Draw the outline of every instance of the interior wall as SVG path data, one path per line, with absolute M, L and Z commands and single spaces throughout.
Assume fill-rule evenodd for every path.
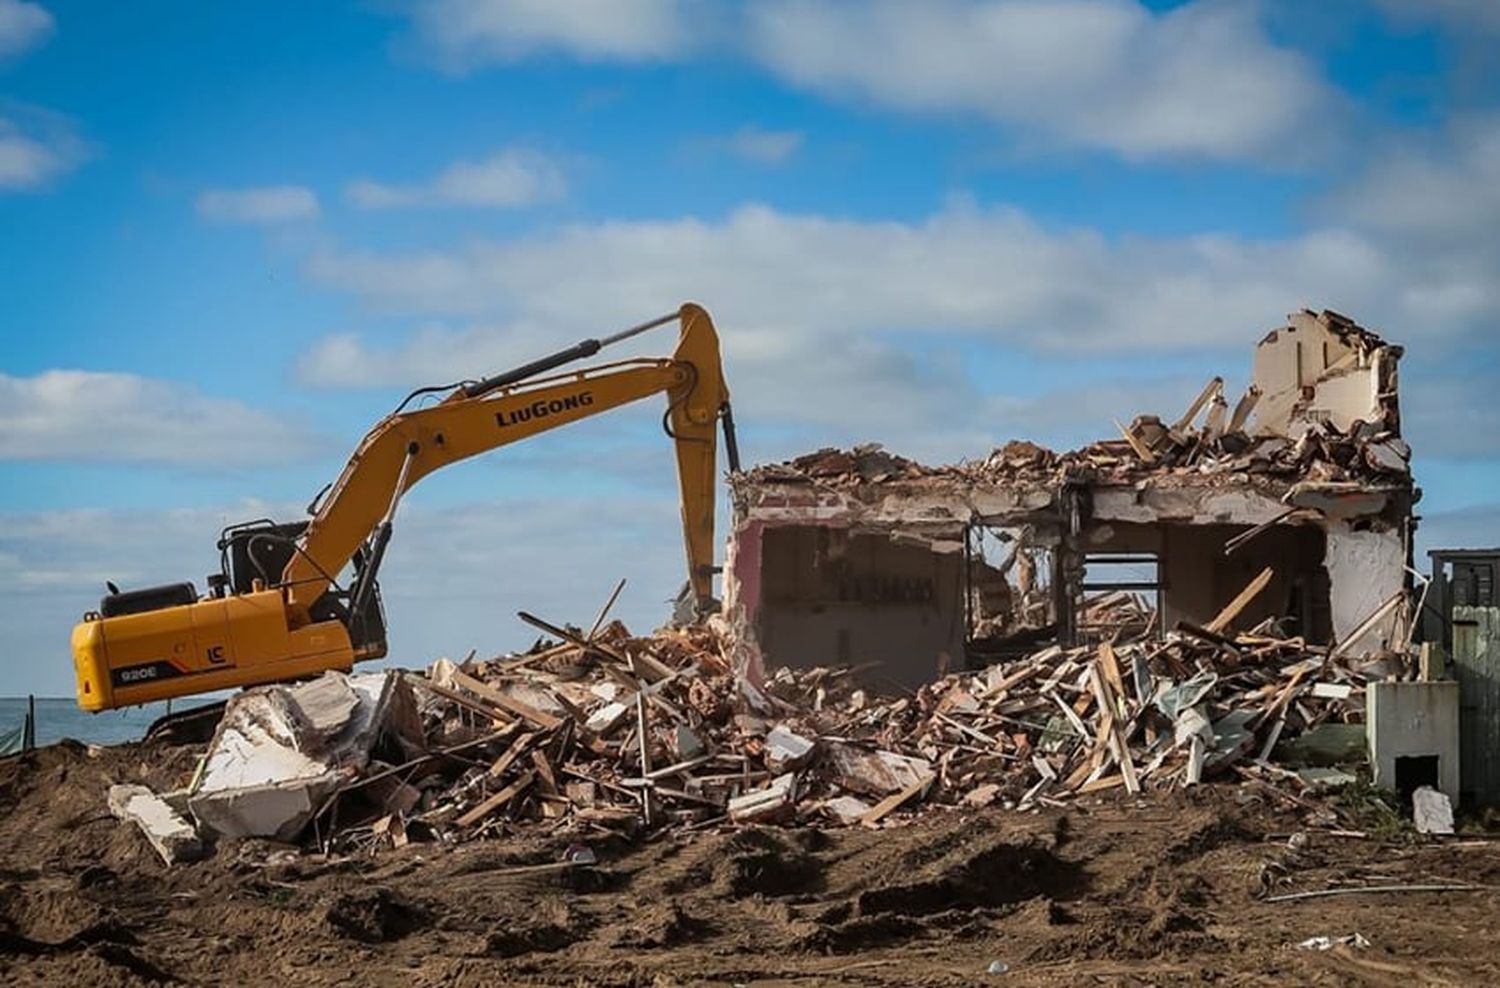
M 1289 629 L 1316 642 L 1326 642 L 1331 634 L 1329 576 L 1324 569 L 1325 537 L 1320 527 L 1304 525 L 1278 526 L 1259 535 L 1226 558 L 1223 547 L 1229 539 L 1248 530 L 1248 526 L 1111 523 L 1100 527 L 1088 544 L 1093 552 L 1154 552 L 1160 556 L 1160 574 L 1163 585 L 1163 625 L 1169 629 L 1181 621 L 1205 626 L 1266 566 L 1273 568 L 1273 577 L 1265 590 L 1243 610 L 1231 628 L 1246 629 L 1271 616 L 1298 615 L 1302 626 Z
M 860 676 L 869 686 L 883 690 L 914 688 L 962 665 L 964 629 L 961 552 L 935 552 L 922 545 L 896 543 L 880 534 L 854 534 L 842 529 L 820 526 L 779 526 L 762 530 L 760 544 L 759 600 L 755 625 L 765 667 L 802 667 L 831 664 L 869 666 Z
M 1331 607 L 1333 630 L 1341 642 L 1384 603 L 1406 586 L 1406 547 L 1400 531 L 1355 530 L 1348 522 L 1340 522 L 1330 528 L 1325 564 L 1333 584 Z M 1376 643 L 1389 630 L 1384 624 L 1369 631 L 1368 643 L 1350 642 L 1351 647 Z

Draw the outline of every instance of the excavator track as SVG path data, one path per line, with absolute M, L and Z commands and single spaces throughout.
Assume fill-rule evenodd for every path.
M 220 701 L 166 714 L 153 722 L 144 735 L 143 741 L 175 744 L 205 743 L 211 739 L 224 713 L 226 701 Z

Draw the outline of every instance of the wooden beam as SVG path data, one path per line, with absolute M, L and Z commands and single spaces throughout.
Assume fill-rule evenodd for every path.
M 1274 574 L 1274 568 L 1267 566 L 1204 628 L 1210 633 L 1221 634 L 1230 624 L 1268 585 Z
M 904 789 L 887 797 L 873 807 L 860 820 L 861 824 L 867 827 L 874 827 L 885 817 L 922 791 L 934 780 L 934 776 L 930 774 L 920 778 Z
M 408 681 L 482 716 L 488 717 L 500 724 L 509 725 L 516 722 L 506 710 L 496 709 L 493 704 L 475 699 L 459 691 L 445 687 L 425 677 L 408 675 Z
M 510 801 L 532 783 L 536 775 L 535 771 L 528 771 L 508 786 L 483 801 L 459 817 L 456 822 L 457 826 L 465 828 L 470 827 Z
M 561 719 L 513 698 L 503 692 L 461 672 L 454 671 L 452 678 L 455 684 L 491 703 L 544 729 L 550 730 L 557 727 L 562 723 Z
M 1222 378 L 1216 376 L 1209 381 L 1195 399 L 1184 414 L 1170 427 L 1170 431 L 1179 433 L 1191 425 L 1204 406 L 1216 395 L 1221 395 L 1224 383 Z

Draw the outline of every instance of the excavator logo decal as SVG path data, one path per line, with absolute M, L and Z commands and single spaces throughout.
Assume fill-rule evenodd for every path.
M 595 400 L 591 391 L 584 391 L 572 395 L 548 400 L 537 400 L 526 406 L 514 409 L 508 412 L 503 410 L 495 414 L 497 425 L 502 428 L 523 423 L 566 411 L 591 406 Z
M 112 671 L 112 682 L 115 687 L 124 687 L 150 681 L 186 675 L 186 670 L 170 660 L 158 660 L 142 664 L 117 668 Z

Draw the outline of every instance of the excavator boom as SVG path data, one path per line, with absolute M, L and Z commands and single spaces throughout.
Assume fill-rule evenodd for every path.
M 80 707 L 96 710 L 305 676 L 385 655 L 384 621 L 376 579 L 401 497 L 421 478 L 450 464 L 664 392 L 668 400 L 664 424 L 675 445 L 689 586 L 700 614 L 712 601 L 717 428 L 723 419 L 732 469 L 738 465 L 716 330 L 703 307 L 687 302 L 675 313 L 600 340 L 589 340 L 508 372 L 454 387 L 438 403 L 388 414 L 365 436 L 308 521 L 279 525 L 266 520 L 226 529 L 220 541 L 224 572 L 210 577 L 211 593 L 200 600 L 190 583 L 110 595 L 75 628 L 72 641 Z M 669 358 L 628 360 L 572 371 L 559 369 L 611 344 L 672 321 L 681 325 L 676 348 Z M 352 565 L 353 577 L 347 589 L 338 580 Z

